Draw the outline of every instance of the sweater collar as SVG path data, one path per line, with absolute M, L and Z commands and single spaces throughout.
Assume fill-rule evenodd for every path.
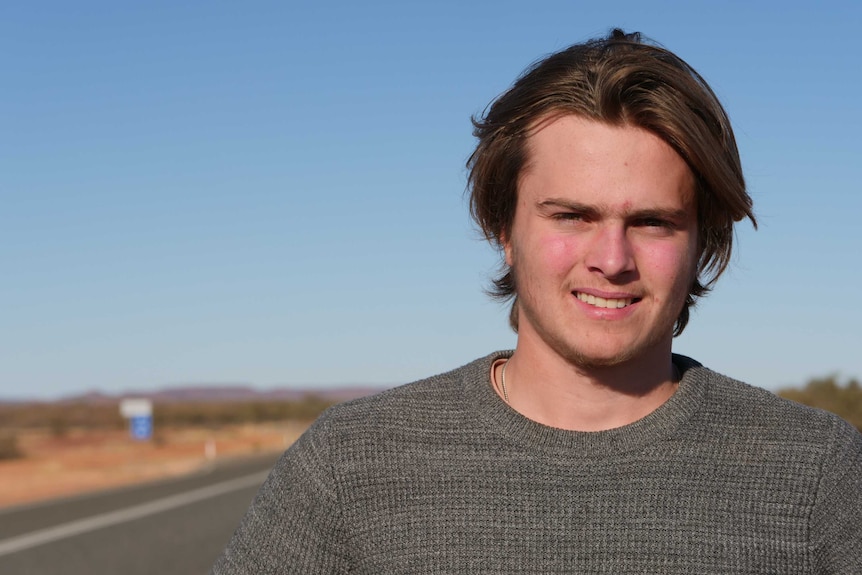
M 621 453 L 639 449 L 658 440 L 668 437 L 698 410 L 708 390 L 711 372 L 694 360 L 674 353 L 673 361 L 682 375 L 679 387 L 675 394 L 657 409 L 643 418 L 630 424 L 610 430 L 594 432 L 569 431 L 544 425 L 527 418 L 512 408 L 499 397 L 492 387 L 489 374 L 494 361 L 511 356 L 512 350 L 496 352 L 468 364 L 462 371 L 462 382 L 469 409 L 473 410 L 482 424 L 507 437 L 509 441 L 520 443 L 531 449 L 571 454 L 574 449 L 582 457 L 605 457 L 614 452 Z

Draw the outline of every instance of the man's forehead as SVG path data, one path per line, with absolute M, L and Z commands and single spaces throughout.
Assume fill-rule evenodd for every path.
M 531 187 L 532 202 L 564 203 L 568 201 L 584 201 L 584 197 L 590 197 L 590 203 L 597 205 L 602 196 L 617 209 L 628 210 L 646 196 L 652 196 L 656 205 L 663 203 L 670 209 L 694 201 L 695 177 L 689 165 L 670 144 L 653 132 L 631 124 L 612 124 L 585 118 L 576 114 L 558 114 L 542 117 L 526 139 L 524 163 L 519 176 L 518 188 Z M 673 190 L 680 193 L 655 193 Z
M 614 122 L 588 117 L 578 113 L 558 110 L 541 116 L 531 124 L 524 136 L 522 165 L 519 177 L 530 171 L 534 166 L 539 149 L 538 142 L 547 143 L 541 151 L 547 150 L 553 154 L 563 149 L 580 148 L 588 148 L 593 141 L 593 133 L 598 130 L 619 134 L 619 142 L 648 138 L 673 151 L 679 157 L 677 150 L 659 134 L 654 131 L 631 122 L 622 121 Z

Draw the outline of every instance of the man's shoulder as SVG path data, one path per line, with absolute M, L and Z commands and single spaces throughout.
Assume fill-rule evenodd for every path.
M 338 404 L 326 410 L 314 424 L 314 428 L 331 433 L 344 433 L 355 435 L 357 431 L 366 433 L 389 428 L 447 426 L 453 419 L 462 418 L 466 403 L 464 397 L 470 386 L 476 385 L 489 371 L 491 362 L 500 354 L 496 353 L 475 360 L 460 367 L 377 393 Z
M 699 382 L 708 382 L 708 389 L 702 409 L 700 421 L 709 421 L 734 428 L 739 434 L 756 436 L 764 440 L 779 440 L 786 443 L 796 441 L 829 443 L 837 436 L 850 436 L 860 433 L 843 419 L 833 413 L 784 398 L 770 391 L 711 370 L 688 358 L 683 358 L 690 362 L 688 369 L 692 370 L 693 379 Z

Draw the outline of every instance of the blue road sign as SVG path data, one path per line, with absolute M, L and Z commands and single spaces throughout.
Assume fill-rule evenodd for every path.
M 147 440 L 151 439 L 153 430 L 153 424 L 152 415 L 147 416 L 136 416 L 130 418 L 130 433 L 132 438 L 136 440 Z

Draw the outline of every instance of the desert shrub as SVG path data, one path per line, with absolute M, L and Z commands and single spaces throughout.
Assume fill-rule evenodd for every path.
M 862 385 L 854 378 L 842 385 L 834 375 L 825 377 L 812 379 L 802 388 L 789 388 L 780 390 L 778 395 L 807 405 L 827 410 L 837 414 L 862 431 Z
M 261 423 L 292 420 L 309 421 L 314 419 L 335 402 L 310 395 L 300 400 L 195 403 L 178 403 L 160 404 L 154 407 L 154 421 L 156 425 L 220 426 L 224 425 L 248 423 Z
M 61 414 L 57 414 L 52 416 L 51 417 L 49 423 L 52 435 L 57 438 L 61 438 L 67 436 L 69 429 L 69 425 L 67 419 Z
M 10 432 L 0 432 L 0 460 L 7 460 L 20 458 L 24 456 L 18 445 L 17 435 Z
M 0 406 L 0 419 L 6 427 L 21 429 L 47 428 L 56 436 L 64 436 L 71 428 L 104 429 L 123 429 L 125 423 L 119 412 L 117 404 L 111 403 L 91 403 L 83 402 L 63 403 L 25 403 Z
M 286 421 L 310 421 L 336 402 L 311 395 L 298 400 L 267 400 L 224 402 L 186 402 L 156 403 L 153 414 L 155 425 L 207 427 L 216 427 L 234 424 Z M 15 429 L 47 429 L 56 437 L 64 437 L 71 429 L 123 429 L 129 424 L 121 417 L 117 403 L 95 403 L 78 402 L 74 403 L 37 403 L 0 406 L 0 421 L 4 421 L 4 427 Z

